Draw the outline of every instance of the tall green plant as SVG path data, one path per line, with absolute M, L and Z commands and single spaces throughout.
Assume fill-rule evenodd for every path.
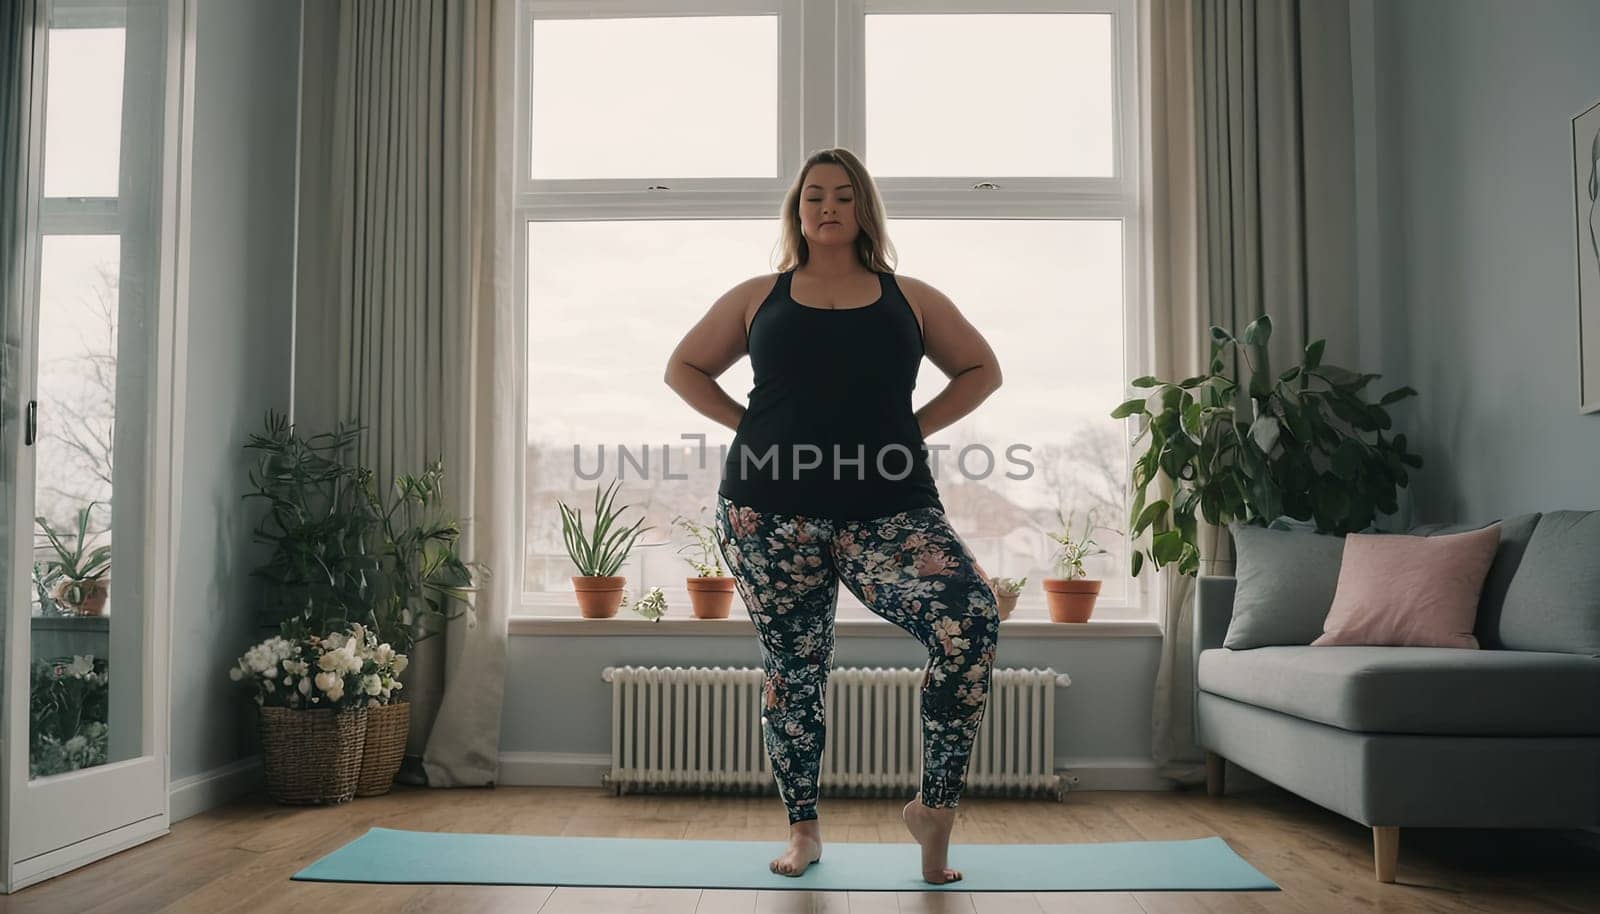
M 1301 362 L 1274 376 L 1266 348 L 1273 329 L 1265 314 L 1248 325 L 1240 339 L 1221 327 L 1212 327 L 1208 373 L 1174 382 L 1144 375 L 1130 384 L 1151 392 L 1121 403 L 1111 417 L 1143 416 L 1131 481 L 1135 496 L 1130 512 L 1131 536 L 1150 531 L 1149 543 L 1132 554 L 1132 574 L 1139 575 L 1147 560 L 1158 568 L 1174 562 L 1183 575 L 1198 571 L 1197 518 L 1218 526 L 1238 522 L 1263 526 L 1282 516 L 1315 523 L 1317 531 L 1339 534 L 1368 530 L 1378 514 L 1398 511 L 1397 489 L 1408 484 L 1407 468 L 1421 467 L 1422 457 L 1408 451 L 1404 434 L 1386 434 L 1392 427 L 1388 406 L 1417 393 L 1410 386 L 1393 389 L 1374 404 L 1363 390 L 1379 376 L 1323 364 L 1324 339 L 1307 345 Z M 1226 372 L 1232 354 L 1245 365 L 1244 387 Z M 1171 497 L 1150 499 L 1150 488 L 1162 479 L 1170 483 Z
M 266 510 L 253 533 L 256 541 L 272 547 L 267 561 L 251 573 L 264 584 L 264 608 L 270 623 L 298 619 L 316 634 L 325 633 L 330 622 L 366 621 L 370 613 L 372 576 L 377 563 L 366 542 L 376 521 L 363 490 L 363 472 L 352 457 L 361 429 L 342 422 L 334 432 L 302 436 L 281 412 L 268 411 L 262 433 L 250 435 L 245 447 L 257 455 L 249 474 L 253 490 L 243 497 L 266 502 Z
M 474 611 L 473 600 L 479 583 L 488 577 L 488 569 L 480 563 L 463 561 L 458 552 L 461 524 L 446 508 L 443 460 L 433 460 L 421 474 L 396 476 L 388 499 L 380 498 L 372 473 L 363 471 L 361 478 L 368 509 L 375 520 L 371 548 L 377 560 L 372 577 L 373 606 L 371 623 L 379 639 L 406 654 L 415 643 L 441 633 L 451 621 Z M 459 605 L 461 611 L 452 615 L 451 610 Z

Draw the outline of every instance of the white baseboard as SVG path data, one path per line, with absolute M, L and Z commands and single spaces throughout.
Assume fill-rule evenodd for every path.
M 610 755 L 602 753 L 506 752 L 500 755 L 497 784 L 505 786 L 555 786 L 602 787 L 602 777 L 610 770 Z M 1057 759 L 1056 768 L 1066 782 L 1069 791 L 1088 790 L 1120 790 L 1157 791 L 1174 789 L 1173 782 L 1156 774 L 1155 762 L 1149 759 L 1089 758 L 1085 759 Z
M 262 757 L 254 755 L 227 765 L 171 782 L 169 786 L 170 821 L 175 823 L 191 816 L 228 803 L 263 786 Z
M 1110 790 L 1131 791 L 1172 791 L 1176 785 L 1172 780 L 1158 775 L 1156 763 L 1150 758 L 1086 758 L 1078 759 L 1058 758 L 1055 762 L 1056 769 L 1067 782 L 1069 792 Z M 1070 781 L 1069 776 L 1076 776 L 1076 782 Z
M 611 769 L 611 757 L 609 753 L 504 752 L 499 755 L 499 772 L 497 784 L 503 786 L 548 786 L 603 787 L 602 777 Z

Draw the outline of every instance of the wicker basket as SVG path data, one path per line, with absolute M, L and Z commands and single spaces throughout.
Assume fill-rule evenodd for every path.
M 343 803 L 353 798 L 361 766 L 366 734 L 368 709 L 363 707 L 339 711 L 328 709 L 290 709 L 278 707 L 260 707 L 260 733 L 263 750 L 267 795 L 275 802 L 292 805 L 315 805 Z
M 355 793 L 356 797 L 369 797 L 389 793 L 402 762 L 410 728 L 410 701 L 396 699 L 387 704 L 368 708 L 367 730 L 359 778 Z

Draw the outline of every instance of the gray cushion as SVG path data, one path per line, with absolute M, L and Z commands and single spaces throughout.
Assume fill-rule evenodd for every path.
M 1512 735 L 1600 735 L 1600 659 L 1560 653 L 1408 647 L 1282 646 L 1245 651 L 1212 649 L 1201 653 L 1197 671 L 1198 686 L 1204 691 L 1355 732 L 1483 736 Z
M 1505 596 L 1498 624 L 1498 638 L 1508 650 L 1556 651 L 1600 657 L 1600 511 L 1561 511 L 1542 514 Z
M 1474 631 L 1481 647 L 1491 649 L 1506 648 L 1500 636 L 1500 625 L 1506 595 L 1541 515 L 1536 512 L 1509 517 L 1503 520 L 1499 546 L 1483 587 Z M 1472 531 L 1489 525 L 1485 524 L 1426 524 L 1414 528 L 1407 533 L 1420 536 L 1447 535 Z
M 1235 549 L 1237 583 L 1232 616 L 1223 646 L 1234 651 L 1272 645 L 1308 645 L 1323 633 L 1323 626 L 1334 597 L 1345 541 L 1339 536 L 1236 525 L 1231 528 Z

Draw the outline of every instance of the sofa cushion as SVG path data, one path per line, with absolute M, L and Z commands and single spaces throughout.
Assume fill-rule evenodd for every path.
M 1600 659 L 1553 652 L 1496 651 L 1426 647 L 1281 646 L 1242 651 L 1215 649 L 1201 652 L 1196 673 L 1200 690 L 1355 732 L 1485 736 L 1515 735 L 1536 736 L 1600 735 Z
M 1563 652 L 1600 657 L 1600 511 L 1561 511 L 1542 514 L 1506 594 L 1498 622 L 1498 637 L 1507 649 Z
M 1506 647 L 1500 636 L 1500 622 L 1507 593 L 1540 518 L 1540 513 L 1532 512 L 1503 519 L 1499 546 L 1485 581 L 1479 603 L 1474 632 L 1481 648 L 1496 649 Z M 1484 528 L 1486 524 L 1430 524 L 1418 526 L 1408 531 L 1411 535 L 1430 536 L 1466 532 Z
M 1232 616 L 1224 642 L 1226 649 L 1241 650 L 1272 645 L 1307 645 L 1322 634 L 1324 621 L 1334 598 L 1345 541 L 1341 537 L 1310 532 L 1277 530 L 1236 524 L 1231 529 L 1235 547 L 1237 583 Z
M 1450 535 L 1411 536 L 1350 534 L 1347 538 L 1336 593 L 1321 636 L 1312 642 L 1313 646 L 1346 645 L 1440 647 L 1478 649 L 1479 644 L 1473 632 L 1483 583 L 1499 544 L 1500 524 L 1493 524 L 1483 529 Z

